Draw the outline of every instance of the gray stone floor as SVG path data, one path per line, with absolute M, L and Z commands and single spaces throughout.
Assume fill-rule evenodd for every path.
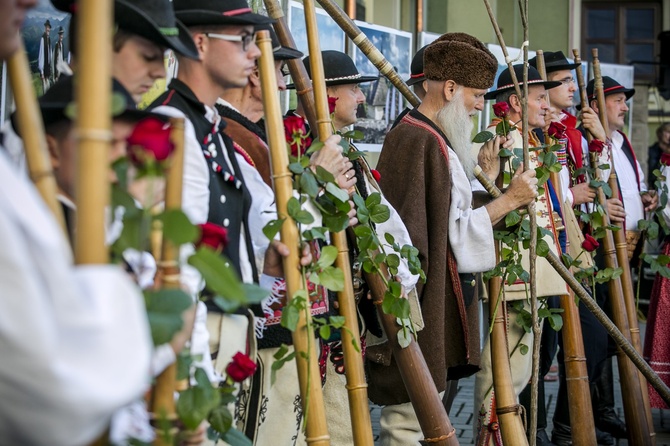
M 473 444 L 473 425 L 476 421 L 473 415 L 473 399 L 474 377 L 459 381 L 459 390 L 453 405 L 450 419 L 456 430 L 461 445 Z M 670 446 L 670 411 L 664 411 L 653 408 L 652 412 L 654 420 L 656 435 L 656 446 Z M 548 415 L 548 427 L 547 432 L 551 434 L 552 424 L 551 419 L 555 409 L 555 403 L 558 387 L 558 381 L 547 381 L 545 385 L 546 399 Z M 620 417 L 623 419 L 623 410 L 616 360 L 614 363 L 616 408 Z M 379 434 L 379 428 L 380 406 L 371 405 L 371 414 L 373 426 L 373 432 L 376 440 Z M 617 446 L 627 446 L 629 442 L 620 439 Z M 640 331 L 644 334 L 644 324 L 640 325 Z

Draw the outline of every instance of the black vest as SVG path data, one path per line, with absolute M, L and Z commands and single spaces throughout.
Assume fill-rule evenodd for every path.
M 252 269 L 254 282 L 259 282 L 248 225 L 249 212 L 252 198 L 244 183 L 236 158 L 232 140 L 221 131 L 221 127 L 214 129 L 213 123 L 206 118 L 206 109 L 187 85 L 177 79 L 173 79 L 168 87 L 168 90 L 151 104 L 150 109 L 163 105 L 173 107 L 183 112 L 193 125 L 197 139 L 203 150 L 203 155 L 209 168 L 209 208 L 207 221 L 225 227 L 228 232 L 228 243 L 223 253 L 230 261 L 237 273 L 241 275 L 240 260 L 240 235 L 244 227 L 245 241 L 249 260 Z M 208 309 L 221 312 L 220 308 L 208 302 Z M 224 155 L 225 149 L 235 174 L 230 169 Z

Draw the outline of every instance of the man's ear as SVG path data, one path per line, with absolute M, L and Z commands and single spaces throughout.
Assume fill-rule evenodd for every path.
M 260 86 L 260 82 L 258 66 L 252 72 L 249 77 L 249 82 L 251 86 L 256 87 Z
M 457 84 L 455 82 L 451 80 L 446 80 L 443 86 L 443 93 L 445 98 L 448 102 L 452 101 L 455 94 L 457 88 Z
M 208 38 L 204 33 L 200 32 L 196 32 L 192 34 L 192 38 L 196 47 L 198 50 L 200 60 L 202 60 L 204 52 L 206 51 L 208 44 Z
M 47 146 L 49 153 L 51 164 L 53 170 L 57 170 L 59 168 L 60 164 L 58 141 L 55 137 L 49 134 L 45 134 L 46 138 Z
M 522 112 L 522 107 L 521 102 L 519 98 L 516 94 L 512 94 L 509 98 L 509 100 L 508 101 L 511 107 L 516 113 L 521 114 Z
M 599 114 L 598 101 L 595 99 L 590 101 L 589 105 L 595 112 Z

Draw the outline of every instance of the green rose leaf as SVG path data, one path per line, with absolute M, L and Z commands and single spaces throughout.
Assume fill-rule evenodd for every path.
M 231 414 L 227 407 L 223 406 L 216 407 L 209 415 L 208 421 L 213 429 L 222 434 L 226 432 L 232 427 L 232 423 L 233 419 Z
M 412 338 L 410 331 L 406 329 L 402 329 L 398 331 L 397 336 L 397 340 L 401 348 L 406 348 L 411 344 Z
M 151 333 L 154 345 L 160 345 L 168 342 L 172 339 L 173 335 L 181 329 L 183 324 L 181 313 L 193 304 L 193 299 L 180 289 L 163 289 L 158 291 L 148 290 L 143 291 Z
M 378 224 L 386 222 L 390 217 L 390 211 L 388 206 L 380 204 L 376 204 L 370 207 L 369 206 L 370 216 L 370 220 L 375 223 Z
M 485 143 L 494 138 L 494 134 L 488 131 L 482 131 L 475 135 L 472 142 L 475 143 Z
M 273 220 L 267 223 L 263 228 L 263 232 L 266 237 L 270 240 L 274 240 L 278 232 L 280 231 L 285 219 L 279 219 L 277 220 Z
M 198 229 L 191 222 L 183 211 L 176 209 L 171 209 L 162 213 L 159 218 L 163 224 L 163 235 L 175 244 L 179 245 L 192 242 L 198 237 Z
M 550 252 L 550 248 L 547 242 L 543 239 L 539 239 L 537 242 L 536 252 L 538 256 L 542 257 L 546 257 L 549 253 Z
M 320 257 L 317 261 L 318 266 L 323 269 L 332 265 L 335 261 L 338 255 L 338 251 L 336 247 L 331 245 L 329 245 L 322 248 Z
M 203 369 L 196 369 L 195 376 L 197 385 L 191 387 L 180 393 L 176 408 L 179 417 L 185 426 L 190 430 L 196 429 L 212 410 L 218 406 L 220 399 L 219 394 L 209 381 L 205 372 Z
M 519 346 L 520 352 L 522 355 L 526 355 L 529 351 L 529 349 L 528 345 L 524 344 L 520 344 Z
M 344 288 L 344 276 L 343 271 L 337 268 L 330 266 L 323 269 L 323 270 L 319 275 L 321 284 L 325 287 L 332 291 L 342 291 Z
M 200 248 L 189 258 L 188 263 L 193 266 L 199 271 L 206 283 L 206 287 L 211 291 L 227 301 L 233 307 L 243 305 L 246 301 L 245 291 L 237 274 L 228 264 L 224 257 L 206 248 Z
M 230 428 L 226 433 L 222 435 L 221 439 L 231 446 L 253 446 L 253 444 L 243 433 L 238 430 L 234 428 Z
M 335 182 L 335 177 L 327 170 L 320 166 L 316 166 L 316 176 L 317 180 L 321 183 L 326 183 Z
M 303 192 L 309 196 L 315 198 L 319 192 L 319 186 L 315 177 L 311 170 L 308 169 L 304 171 L 300 177 L 300 186 Z
M 375 205 L 379 205 L 381 202 L 381 194 L 380 194 L 376 192 L 371 194 L 370 194 L 366 200 L 365 201 L 366 206 L 369 208 Z
M 331 182 L 326 185 L 326 191 L 333 195 L 335 198 L 341 202 L 345 202 L 349 201 L 349 196 L 347 192 L 335 184 Z

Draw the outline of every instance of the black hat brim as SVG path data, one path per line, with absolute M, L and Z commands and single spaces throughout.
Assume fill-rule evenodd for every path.
M 368 82 L 376 81 L 380 78 L 377 76 L 363 76 L 353 79 L 346 79 L 326 80 L 325 83 L 327 87 L 336 86 L 338 85 L 357 84 Z M 295 84 L 288 84 L 286 89 L 295 89 Z
M 159 27 L 145 12 L 133 5 L 123 0 L 115 0 L 115 20 L 120 28 L 143 37 L 159 45 L 170 49 L 184 56 L 197 60 L 200 58 L 197 49 L 187 28 L 177 20 L 178 35 L 166 35 L 161 32 Z
M 295 49 L 283 46 L 280 47 L 280 48 L 273 52 L 273 56 L 275 60 L 292 60 L 301 58 L 305 55 L 303 53 Z
M 232 16 L 227 16 L 221 13 L 217 13 L 209 10 L 180 10 L 175 12 L 177 19 L 187 26 L 208 25 L 258 25 L 274 23 L 273 19 L 263 15 L 250 12 Z
M 543 85 L 547 91 L 548 90 L 559 86 L 562 82 L 554 81 L 528 81 L 529 88 L 530 86 Z M 512 90 L 516 87 L 513 86 L 507 86 L 509 87 L 501 88 L 489 92 L 484 95 L 484 100 L 492 100 L 496 98 L 500 94 L 507 91 Z M 524 83 L 520 82 L 520 87 L 523 88 L 523 84 Z
M 405 81 L 406 85 L 411 86 L 417 84 L 426 80 L 425 76 L 423 74 L 422 76 L 414 77 L 410 77 L 406 82 Z
M 623 88 L 615 90 L 611 90 L 611 91 L 605 93 L 605 97 L 612 94 L 620 93 L 624 93 L 627 101 L 635 94 L 635 89 L 633 88 L 627 88 L 623 87 Z M 576 110 L 581 110 L 582 108 L 582 104 L 580 103 L 575 106 Z M 590 101 L 595 100 L 595 98 L 588 98 L 590 104 Z

